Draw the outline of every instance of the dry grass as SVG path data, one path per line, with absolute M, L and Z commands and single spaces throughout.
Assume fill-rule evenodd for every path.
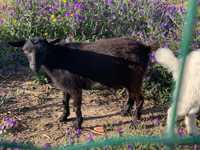
M 0 81 L 1 96 L 6 95 L 7 99 L 5 104 L 1 105 L 0 116 L 1 120 L 4 116 L 8 116 L 17 120 L 17 126 L 14 130 L 8 131 L 6 137 L 9 139 L 17 139 L 17 141 L 31 141 L 32 143 L 42 145 L 46 143 L 50 143 L 54 145 L 57 145 L 66 143 L 66 137 L 65 132 L 67 128 L 74 132 L 73 126 L 73 122 L 75 115 L 71 101 L 70 107 L 72 112 L 70 116 L 71 120 L 67 123 L 61 123 L 57 120 L 62 113 L 62 93 L 50 85 L 39 85 L 30 80 L 30 77 L 27 77 L 27 74 L 21 74 L 11 76 L 6 80 Z M 161 134 L 164 129 L 166 108 L 165 106 L 160 106 L 156 108 L 152 101 L 145 101 L 145 103 L 142 120 L 136 125 L 132 127 L 132 122 L 135 121 L 132 117 L 122 117 L 120 114 L 121 107 L 125 102 L 126 96 L 117 95 L 107 90 L 101 91 L 84 91 L 83 96 L 83 106 L 82 108 L 84 117 L 83 130 L 80 139 L 82 142 L 87 140 L 88 133 L 93 132 L 95 137 L 104 137 L 105 135 L 109 136 L 118 135 L 117 129 L 120 128 L 124 131 L 124 134 L 138 135 L 144 135 Z M 105 131 L 104 133 L 99 133 L 94 131 L 94 127 L 104 127 Z M 159 125 L 155 125 L 154 121 L 156 117 L 159 118 Z

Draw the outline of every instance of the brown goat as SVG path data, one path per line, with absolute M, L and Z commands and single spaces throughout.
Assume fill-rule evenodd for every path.
M 147 46 L 137 41 L 135 41 L 129 38 L 115 38 L 98 40 L 98 41 L 90 43 L 82 43 L 52 44 L 41 38 L 34 38 L 25 42 L 17 43 L 10 43 L 11 45 L 18 46 L 23 46 L 23 50 L 29 61 L 30 67 L 33 71 L 38 71 L 42 67 L 57 87 L 61 89 L 64 93 L 64 98 L 63 102 L 64 106 L 64 112 L 61 121 L 67 121 L 69 114 L 70 116 L 69 103 L 69 99 L 73 98 L 77 118 L 75 124 L 75 128 L 80 128 L 83 120 L 81 111 L 82 95 L 82 89 L 88 89 L 95 82 L 97 82 L 108 87 L 117 88 L 125 87 L 129 94 L 127 105 L 123 111 L 123 115 L 130 113 L 135 102 L 137 119 L 139 119 L 141 115 L 141 111 L 144 101 L 141 88 L 142 86 L 143 78 L 149 62 L 149 55 L 152 49 L 151 46 Z

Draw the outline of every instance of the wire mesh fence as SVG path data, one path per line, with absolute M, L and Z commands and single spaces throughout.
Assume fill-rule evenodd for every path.
M 97 149 L 101 148 L 117 146 L 126 145 L 132 145 L 132 149 L 135 149 L 135 145 L 138 144 L 152 144 L 161 145 L 167 149 L 171 149 L 171 150 L 175 149 L 175 146 L 180 145 L 200 144 L 200 136 L 179 136 L 175 133 L 176 121 L 176 117 L 177 103 L 179 99 L 180 95 L 181 85 L 184 74 L 183 74 L 186 61 L 187 54 L 188 54 L 190 50 L 190 46 L 192 39 L 192 35 L 195 22 L 195 17 L 197 9 L 197 0 L 190 0 L 189 3 L 187 11 L 187 15 L 185 19 L 185 22 L 182 33 L 182 40 L 180 44 L 181 53 L 182 57 L 180 67 L 179 73 L 179 77 L 176 83 L 176 87 L 173 93 L 172 102 L 172 116 L 167 124 L 167 128 L 165 133 L 163 135 L 157 136 L 124 136 L 102 139 L 98 139 L 100 140 L 80 144 L 70 145 L 62 145 L 57 147 L 51 148 L 49 149 L 57 149 L 62 150 L 67 149 L 67 150 L 90 149 Z M 13 148 L 25 149 L 32 150 L 30 149 L 38 150 L 43 149 L 33 145 L 27 144 L 17 143 L 1 140 L 0 143 L 0 149 Z

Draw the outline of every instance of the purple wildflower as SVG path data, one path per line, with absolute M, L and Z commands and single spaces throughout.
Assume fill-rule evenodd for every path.
M 16 4 L 18 5 L 21 4 L 21 0 L 16 0 Z
M 53 12 L 53 8 L 51 7 L 49 7 L 48 10 L 51 14 Z
M 151 62 L 154 62 L 152 63 L 156 62 L 155 53 L 156 52 L 151 52 L 153 53 L 150 53 L 149 57 Z
M 75 20 L 78 22 L 82 22 L 84 20 L 84 16 L 81 16 L 79 13 L 75 12 L 74 15 Z
M 70 12 L 66 12 L 65 15 L 67 17 L 69 17 L 71 13 Z
M 30 10 L 34 9 L 33 8 L 33 2 L 32 1 L 28 1 L 27 4 L 27 8 Z
M 76 135 L 78 139 L 79 138 L 82 132 L 82 130 L 78 128 L 76 131 Z
M 72 134 L 71 133 L 71 132 L 69 128 L 67 128 L 66 131 L 65 131 L 67 136 Z
M 181 14 L 185 13 L 186 11 L 184 7 L 183 6 L 179 6 L 178 8 L 178 12 Z
M 90 142 L 94 141 L 94 137 L 93 133 L 90 132 L 88 135 L 88 141 Z
M 185 131 L 184 128 L 178 128 L 178 131 L 177 132 L 179 136 L 184 136 L 185 135 Z
M 124 132 L 122 128 L 117 128 L 117 133 L 118 131 L 119 136 L 122 136 L 123 132 Z
M 172 15 L 176 14 L 177 10 L 176 6 L 174 4 L 170 4 L 168 5 L 167 5 L 166 9 L 166 13 L 170 14 L 168 15 Z
M 159 126 L 160 122 L 160 119 L 158 118 L 154 118 L 156 119 L 152 119 L 154 120 L 152 121 L 155 126 Z
M 4 20 L 0 18 L 0 24 L 1 26 L 4 22 Z
M 16 125 L 16 120 L 13 119 L 8 117 L 4 117 L 4 119 L 3 119 L 6 124 L 6 126 L 11 127 L 15 127 Z
M 75 19 L 76 18 L 80 17 L 79 16 L 79 15 L 76 11 L 74 14 Z
M 5 130 L 6 126 L 5 128 L 5 125 L 0 125 L 0 134 L 2 134 Z
M 123 13 L 127 12 L 127 5 L 122 1 L 121 0 L 120 7 L 120 11 Z
M 152 78 L 149 76 L 147 76 L 143 79 L 146 81 L 150 80 Z
M 45 143 L 47 144 L 43 144 L 45 145 L 43 146 L 45 150 L 49 149 L 50 147 L 51 149 L 51 144 L 49 143 Z
M 178 36 L 177 36 L 176 32 L 172 32 L 173 39 L 176 41 L 178 40 Z
M 11 150 L 23 150 L 19 148 L 18 148 L 14 148 Z
M 70 6 L 68 5 L 70 4 L 66 3 L 64 4 L 64 8 L 66 8 Z
M 75 2 L 74 5 L 74 9 L 81 9 L 81 3 L 77 2 Z
M 69 136 L 68 137 L 68 144 L 71 144 L 69 145 L 74 144 L 74 141 L 71 135 Z
M 141 38 L 143 38 L 144 37 L 144 33 L 139 31 L 138 33 L 137 31 L 137 36 Z
M 74 143 L 74 141 L 72 137 L 72 133 L 70 129 L 68 127 L 66 130 L 66 135 L 68 144 L 70 144 L 70 145 Z
M 169 47 L 169 43 L 165 42 L 164 42 L 163 46 L 164 48 L 168 48 Z
M 4 130 L 5 129 L 5 125 L 0 125 L 0 130 Z
M 169 31 L 169 30 L 172 26 L 170 23 L 165 22 L 161 23 L 161 27 L 160 25 L 161 29 L 168 31 Z
M 113 1 L 111 0 L 105 0 L 105 3 L 110 6 L 110 4 L 111 6 Z
M 132 144 L 128 144 L 128 150 L 133 150 L 134 149 Z
M 57 9 L 52 6 L 48 6 L 47 8 L 49 13 L 54 13 Z

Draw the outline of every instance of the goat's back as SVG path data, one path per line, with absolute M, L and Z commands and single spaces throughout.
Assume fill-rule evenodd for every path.
M 139 42 L 126 38 L 115 38 L 111 39 L 105 39 L 90 43 L 70 43 L 60 46 L 52 46 L 53 51 L 52 55 L 47 57 L 48 64 L 54 65 L 50 68 L 65 70 L 67 70 L 82 77 L 90 79 L 94 81 L 99 82 L 105 85 L 114 87 L 121 86 L 128 86 L 131 81 L 140 81 L 147 67 L 149 59 L 148 55 L 150 51 L 150 47 L 146 46 Z
M 108 39 L 104 39 L 95 41 L 97 42 L 85 43 L 70 43 L 65 45 L 67 46 L 84 51 L 89 51 L 97 53 L 124 59 L 125 60 L 143 65 L 146 67 L 149 61 L 149 55 L 151 48 L 138 41 L 128 38 L 112 38 Z

